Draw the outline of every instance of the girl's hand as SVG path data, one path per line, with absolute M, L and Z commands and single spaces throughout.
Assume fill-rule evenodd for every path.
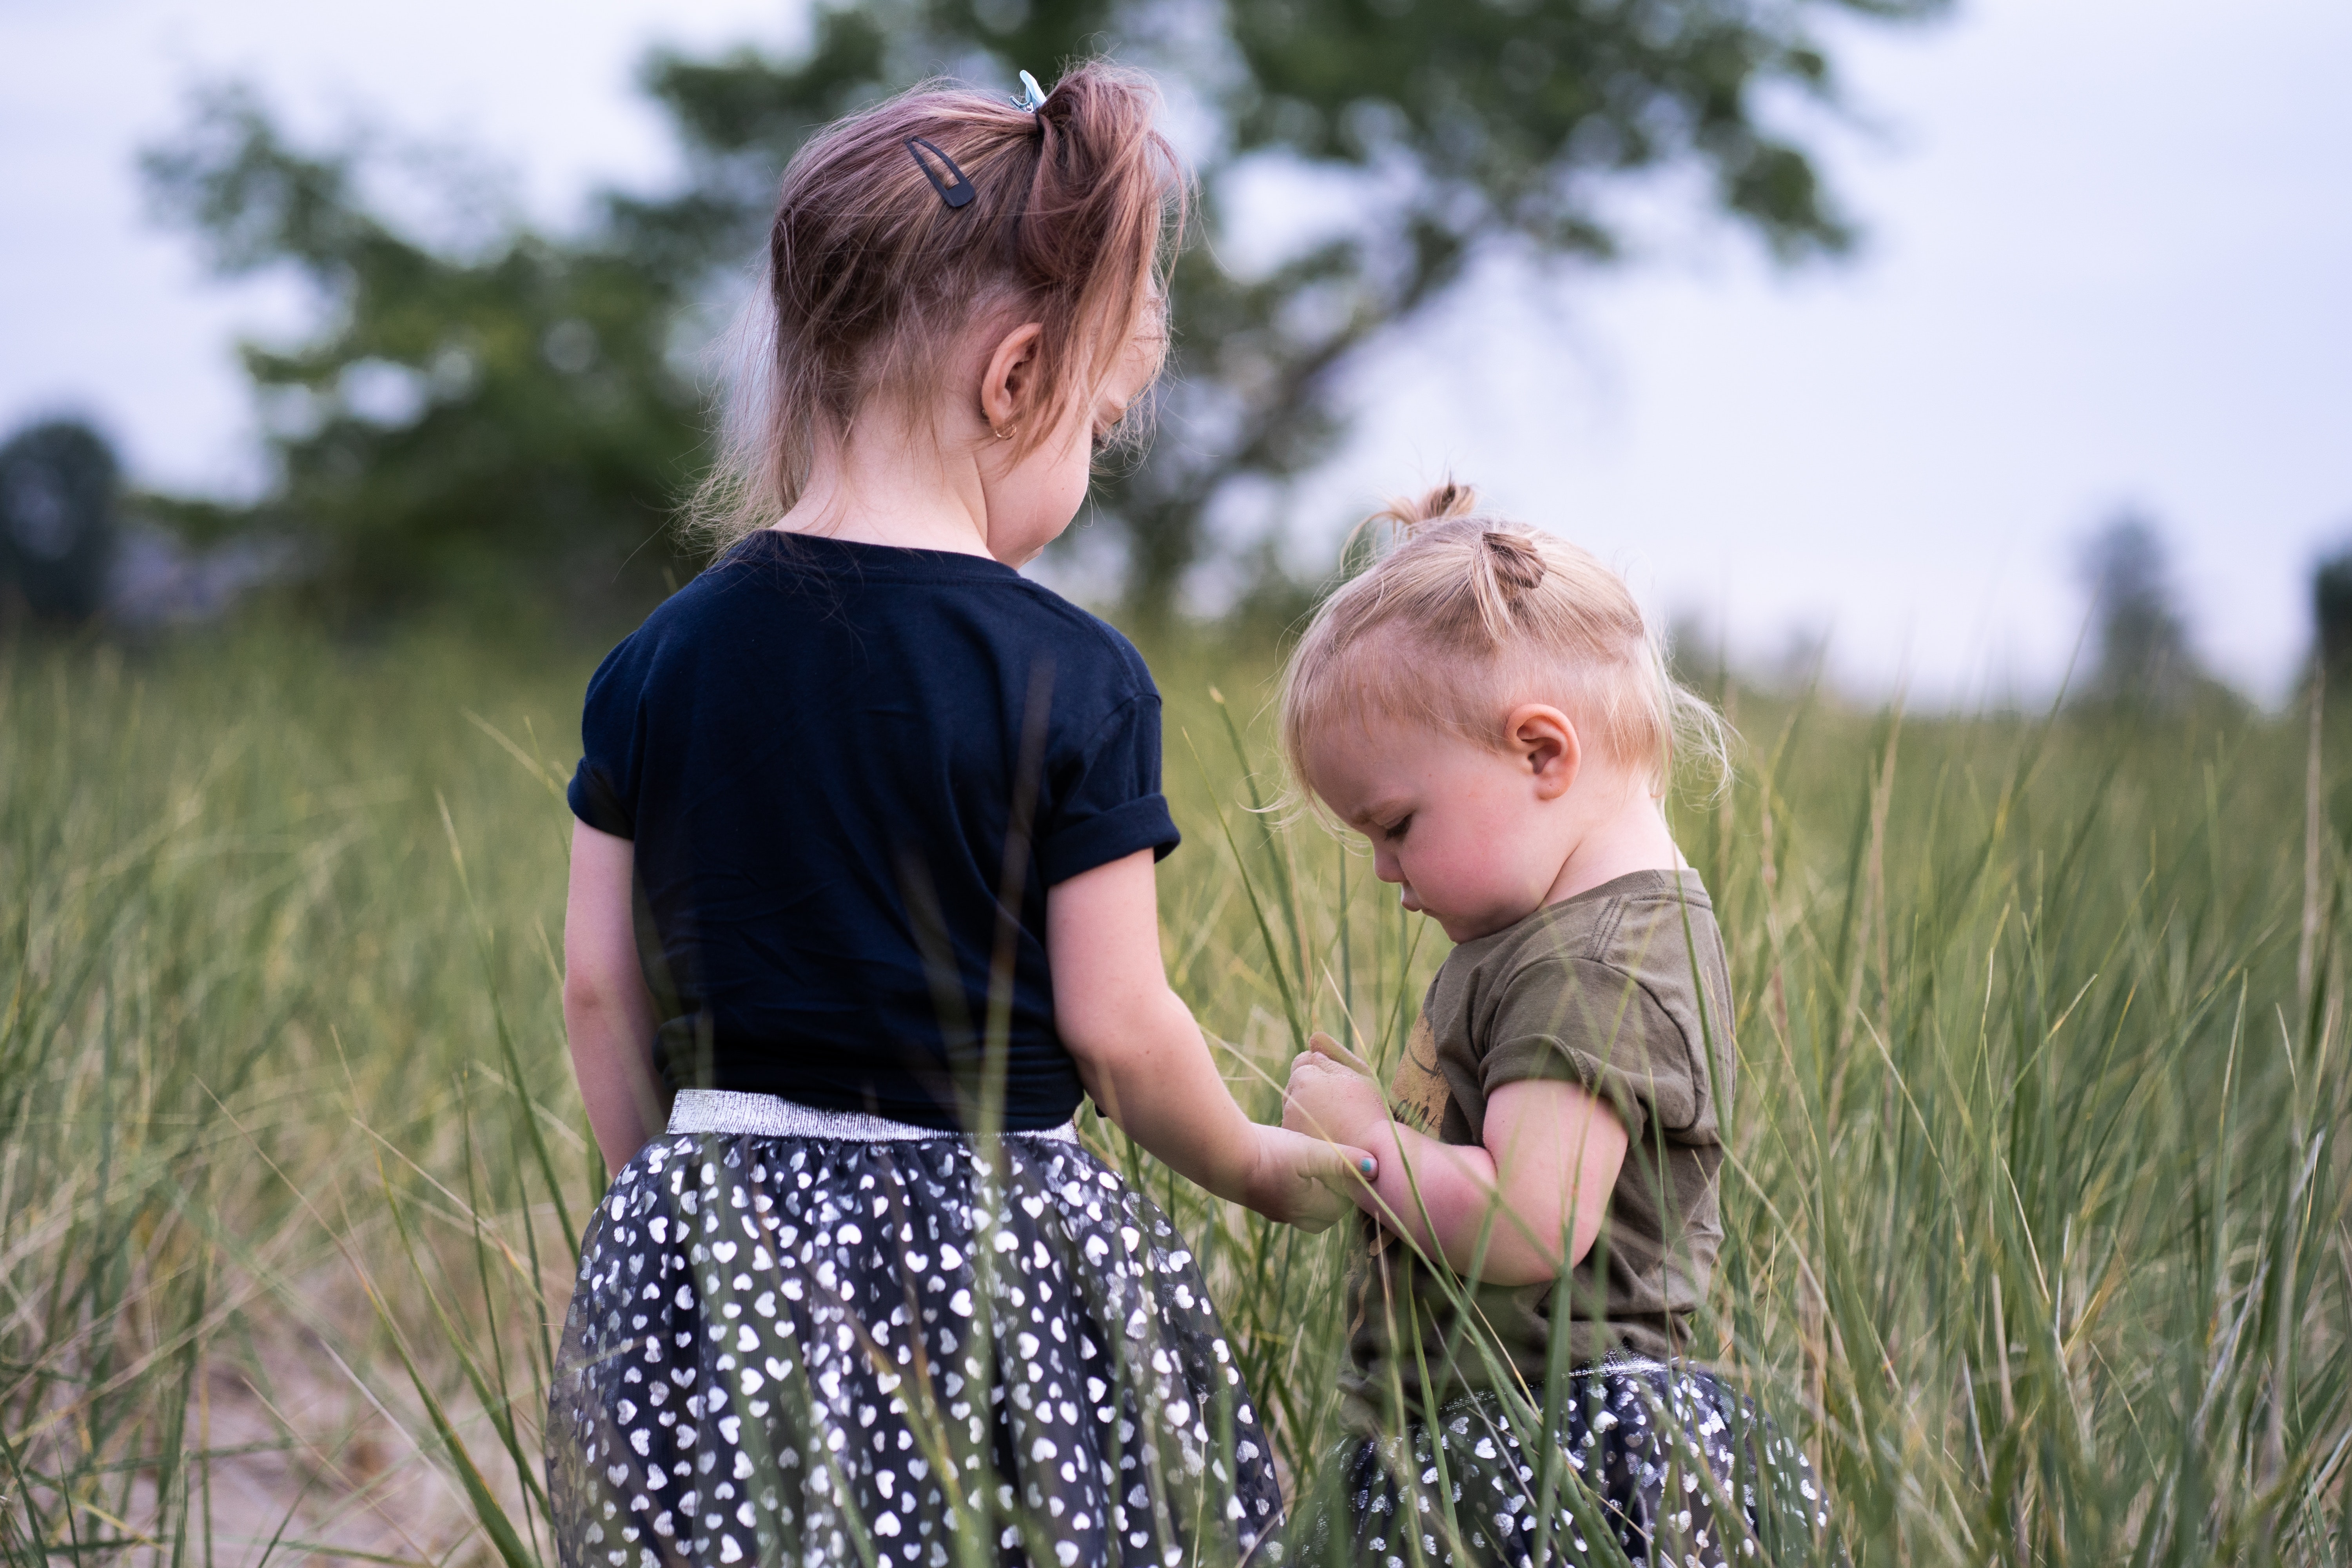
M 1047 893 L 1047 921 L 1056 1027 L 1095 1102 L 1134 1140 L 1182 1175 L 1217 1195 L 1312 1231 L 1333 1224 L 1380 1168 L 1368 1151 L 1250 1121 L 1216 1070 L 1198 1025 L 1167 984 L 1160 952 L 1152 852 L 1147 849 L 1057 883 Z
M 1241 1201 L 1261 1214 L 1313 1234 L 1325 1229 L 1356 1207 L 1352 1195 L 1377 1177 L 1378 1163 L 1369 1152 L 1282 1128 L 1258 1125 L 1257 1160 Z
M 1383 1097 L 1369 1066 L 1329 1036 L 1318 1032 L 1309 1037 L 1309 1049 L 1294 1059 L 1285 1097 L 1283 1127 L 1312 1138 L 1348 1145 L 1371 1145 L 1387 1141 L 1390 1120 Z

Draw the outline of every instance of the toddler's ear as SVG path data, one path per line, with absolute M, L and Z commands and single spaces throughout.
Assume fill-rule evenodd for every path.
M 1513 710 L 1505 721 L 1508 743 L 1530 766 L 1540 799 L 1554 799 L 1569 792 L 1580 767 L 1582 744 L 1574 724 L 1563 711 L 1548 704 L 1528 703 Z
M 1311 1035 L 1307 1043 L 1309 1049 L 1367 1077 L 1375 1076 L 1371 1066 L 1327 1033 L 1317 1031 Z

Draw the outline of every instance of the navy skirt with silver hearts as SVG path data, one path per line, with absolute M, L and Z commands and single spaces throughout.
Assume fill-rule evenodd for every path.
M 1829 1516 L 1804 1455 L 1747 1400 L 1707 1369 L 1622 1354 L 1570 1373 L 1549 1422 L 1551 1455 L 1524 1444 L 1504 1400 L 1491 1393 L 1459 1394 L 1433 1420 L 1407 1420 L 1396 1436 L 1349 1438 L 1328 1458 L 1323 1493 L 1304 1513 L 1290 1561 L 1297 1568 L 1592 1568 L 1612 1562 L 1678 1568 L 1843 1560 L 1829 1532 Z
M 1086 1150 L 1069 1129 L 977 1139 L 802 1107 L 769 1096 L 683 1090 L 670 1125 L 615 1178 L 587 1235 L 560 1352 L 547 1429 L 551 1503 L 566 1568 L 760 1563 L 1121 1564 L 1240 1562 L 1276 1531 L 1283 1506 L 1271 1454 L 1194 1259 L 1161 1211 Z

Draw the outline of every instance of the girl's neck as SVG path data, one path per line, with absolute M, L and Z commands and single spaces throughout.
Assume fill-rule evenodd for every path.
M 1685 864 L 1665 822 L 1660 802 L 1650 795 L 1643 781 L 1628 773 L 1613 802 L 1591 820 L 1579 835 L 1544 900 L 1547 905 L 1562 901 L 1623 876 L 1644 870 L 1679 871 Z
M 772 526 L 782 531 L 823 536 L 846 542 L 991 557 L 986 527 L 986 506 L 975 466 L 904 431 L 886 439 L 856 432 L 844 448 L 821 456 L 798 501 Z

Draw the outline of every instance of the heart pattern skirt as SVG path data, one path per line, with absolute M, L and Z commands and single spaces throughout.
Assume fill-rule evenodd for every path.
M 547 1429 L 550 1501 L 566 1568 L 666 1568 L 674 1564 L 1152 1564 L 1238 1563 L 1274 1537 L 1283 1510 L 1274 1461 L 1194 1258 L 1164 1215 L 1066 1132 L 975 1138 L 905 1129 L 905 1139 L 672 1131 L 650 1142 L 614 1181 L 586 1237 L 556 1367 Z
M 1706 1369 L 1623 1355 L 1569 1373 L 1549 1420 L 1550 1436 L 1529 1444 L 1504 1402 L 1492 1393 L 1457 1394 L 1432 1420 L 1400 1420 L 1398 1436 L 1349 1438 L 1326 1459 L 1318 1496 L 1302 1508 L 1289 1562 L 1297 1568 L 1594 1568 L 1618 1561 L 1663 1568 L 1726 1568 L 1741 1563 L 1788 1563 L 1843 1560 L 1828 1532 L 1830 1519 L 1803 1453 L 1729 1385 Z

